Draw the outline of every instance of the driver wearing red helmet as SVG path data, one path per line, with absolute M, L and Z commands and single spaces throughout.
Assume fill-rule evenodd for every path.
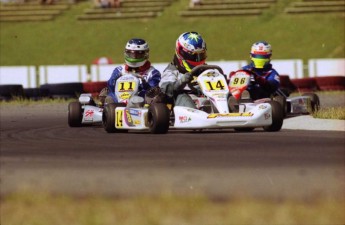
M 166 68 L 163 72 L 159 85 L 163 92 L 169 97 L 175 99 L 175 105 L 180 106 L 184 106 L 192 108 L 196 108 L 195 104 L 191 97 L 188 95 L 184 89 L 189 82 L 191 82 L 192 78 L 189 72 L 196 66 L 205 64 L 205 61 L 207 57 L 207 53 L 206 44 L 204 40 L 200 34 L 196 32 L 185 32 L 179 36 L 176 42 L 175 53 L 172 61 Z

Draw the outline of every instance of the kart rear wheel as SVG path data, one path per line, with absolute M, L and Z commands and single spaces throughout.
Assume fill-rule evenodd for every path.
M 125 104 L 121 103 L 108 103 L 104 108 L 102 116 L 102 123 L 104 130 L 108 133 L 123 132 L 127 132 L 127 130 L 124 130 L 116 129 L 115 124 L 115 109 L 118 107 L 122 107 L 126 106 Z
M 281 130 L 283 123 L 284 117 L 284 113 L 283 109 L 279 103 L 275 101 L 270 101 L 269 104 L 271 105 L 272 115 L 272 124 L 269 126 L 267 126 L 263 127 L 264 130 L 269 132 L 273 132 Z
M 78 102 L 70 102 L 68 106 L 68 123 L 70 127 L 80 127 L 82 124 L 82 111 L 81 104 Z
M 320 101 L 318 95 L 314 93 L 305 93 L 301 95 L 304 96 L 308 96 L 310 98 L 310 102 L 308 102 L 308 109 L 311 113 L 316 112 L 320 109 Z
M 147 119 L 148 117 L 148 125 L 150 133 L 157 134 L 164 134 L 168 132 L 170 119 L 170 111 L 166 105 L 167 104 L 160 103 L 156 103 L 151 105 L 150 106 L 148 112 Z
M 288 109 L 287 104 L 286 97 L 282 96 L 278 95 L 280 96 L 276 96 L 272 99 L 277 102 L 281 105 L 281 106 L 283 110 L 284 114 L 284 119 L 286 116 L 288 111 L 287 111 Z

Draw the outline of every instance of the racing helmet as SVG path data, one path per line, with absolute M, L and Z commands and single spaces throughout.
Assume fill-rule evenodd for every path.
M 254 43 L 251 48 L 250 57 L 253 64 L 255 68 L 260 69 L 264 68 L 264 67 L 270 63 L 272 53 L 272 49 L 270 44 L 264 41 L 261 41 Z
M 207 57 L 206 50 L 207 50 L 205 41 L 203 39 L 199 33 L 195 32 L 186 32 L 182 34 L 181 34 L 177 40 L 176 42 L 176 46 L 175 53 L 179 62 L 179 64 L 189 72 L 196 66 L 204 64 Z
M 148 44 L 145 40 L 137 38 L 132 38 L 134 39 L 129 40 L 126 45 L 125 47 L 124 56 L 126 64 L 130 67 L 134 68 L 142 66 L 145 64 L 149 57 L 149 48 Z

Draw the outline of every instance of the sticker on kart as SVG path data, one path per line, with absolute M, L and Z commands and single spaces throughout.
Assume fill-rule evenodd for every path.
M 243 113 L 232 113 L 216 114 L 209 114 L 207 117 L 207 119 L 221 118 L 226 117 L 252 117 L 254 114 L 251 112 L 245 112 Z
M 141 115 L 141 111 L 132 109 L 117 109 L 116 112 L 116 126 L 117 128 L 121 128 L 124 127 L 124 123 L 129 127 L 134 127 L 142 124 L 140 119 Z

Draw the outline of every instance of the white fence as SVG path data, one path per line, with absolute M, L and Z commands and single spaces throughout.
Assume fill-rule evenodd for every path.
M 303 78 L 304 74 L 303 73 L 303 61 L 300 59 L 292 59 L 290 60 L 272 60 L 271 62 L 273 66 L 274 69 L 281 75 L 290 75 L 288 76 L 292 79 L 300 78 Z
M 88 69 L 87 65 L 53 65 L 39 66 L 37 72 L 35 66 L 0 66 L 0 84 L 22 84 L 24 88 L 36 87 L 42 84 L 49 83 L 63 83 L 76 82 L 99 81 L 105 81 L 109 79 L 113 71 L 120 64 L 114 64 L 110 65 L 90 65 L 90 74 L 88 74 Z M 308 61 L 309 77 L 322 76 L 345 76 L 345 59 L 312 59 Z M 303 61 L 300 59 L 292 59 L 284 60 L 274 59 L 272 62 L 274 68 L 282 75 L 288 75 L 292 78 L 302 78 L 306 76 L 303 72 Z M 236 61 L 208 61 L 207 63 L 211 65 L 217 65 L 221 67 L 226 75 L 245 66 L 249 62 L 244 60 L 240 60 Z M 162 73 L 168 64 L 169 63 L 153 63 L 151 64 Z
M 87 70 L 87 66 L 85 65 L 61 65 L 53 66 L 50 65 L 46 66 L 39 66 L 39 84 L 56 83 L 82 82 L 85 82 L 89 80 Z
M 308 61 L 309 77 L 328 76 L 345 76 L 345 59 L 311 59 Z
M 0 66 L 0 84 L 19 84 L 23 85 L 23 88 L 31 88 L 36 87 L 37 83 L 36 76 L 35 66 Z

